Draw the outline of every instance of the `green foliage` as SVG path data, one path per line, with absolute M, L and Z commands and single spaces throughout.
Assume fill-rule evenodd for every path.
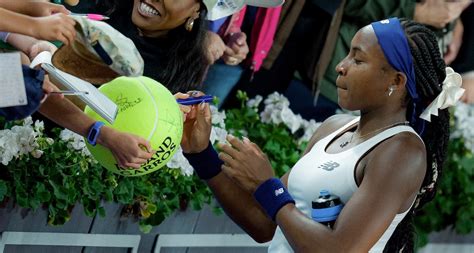
M 30 155 L 24 155 L 19 159 L 12 161 L 8 166 L 0 165 L 0 201 L 12 198 L 21 207 L 35 210 L 41 207 L 48 210 L 48 224 L 53 225 L 62 225 L 70 219 L 71 211 L 76 204 L 82 204 L 86 215 L 91 216 L 97 215 L 105 216 L 105 210 L 102 205 L 102 201 L 112 201 L 125 205 L 124 210 L 133 210 L 129 212 L 123 211 L 124 215 L 132 215 L 140 220 L 140 227 L 144 233 L 149 231 L 152 226 L 158 225 L 175 210 L 179 208 L 181 199 L 190 199 L 194 208 L 201 208 L 204 203 L 211 203 L 211 192 L 203 182 L 196 177 L 183 176 L 179 170 L 165 167 L 156 172 L 140 177 L 125 177 L 117 175 L 103 168 L 96 162 L 77 151 L 70 150 L 66 143 L 58 138 L 59 129 L 55 129 L 54 134 L 55 140 L 52 145 L 48 145 L 39 137 L 40 148 L 44 153 L 40 159 L 34 158 Z

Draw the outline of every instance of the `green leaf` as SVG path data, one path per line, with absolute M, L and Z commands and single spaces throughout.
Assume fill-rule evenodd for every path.
M 100 206 L 97 210 L 97 211 L 99 215 L 99 216 L 104 217 L 106 216 L 106 212 L 104 208 L 105 207 Z
M 153 227 L 152 225 L 144 223 L 143 221 L 140 221 L 139 226 L 139 228 L 141 232 L 146 234 L 150 233 Z
M 165 213 L 166 212 L 157 212 L 151 215 L 150 216 L 150 217 L 145 220 L 149 225 L 156 226 L 160 225 L 164 220 L 166 218 Z
M 50 192 L 46 189 L 45 185 L 41 183 L 37 183 L 36 187 L 35 196 L 41 203 L 44 203 L 50 201 L 51 197 L 51 196 Z
M 152 214 L 156 213 L 157 209 L 157 206 L 155 204 L 149 203 L 148 202 L 147 210 Z

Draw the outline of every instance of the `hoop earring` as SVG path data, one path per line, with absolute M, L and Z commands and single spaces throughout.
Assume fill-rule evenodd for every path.
M 389 92 L 388 96 L 392 96 L 391 95 L 395 89 L 393 86 L 390 86 L 389 88 Z
M 190 32 L 191 31 L 192 31 L 194 24 L 194 19 L 192 18 L 188 18 L 185 25 L 185 29 Z

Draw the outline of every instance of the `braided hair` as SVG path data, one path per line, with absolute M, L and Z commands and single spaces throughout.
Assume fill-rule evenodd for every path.
M 426 122 L 426 126 L 422 138 L 425 144 L 427 153 L 427 169 L 422 186 L 417 196 L 415 203 L 410 211 L 398 226 L 385 246 L 384 252 L 414 252 L 414 234 L 413 217 L 422 206 L 433 199 L 435 195 L 439 177 L 446 157 L 449 138 L 449 120 L 450 116 L 447 109 L 439 110 L 439 117 L 432 117 L 431 122 Z M 436 37 L 432 31 L 423 25 L 410 20 L 401 19 L 401 24 L 405 32 L 410 48 L 414 65 L 416 81 L 416 87 L 421 101 L 421 105 L 425 107 L 438 96 L 442 89 L 442 83 L 446 76 L 445 70 L 446 66 L 440 54 Z M 410 108 L 413 103 L 410 96 L 408 94 L 405 103 L 408 107 L 407 114 L 407 118 L 411 119 L 413 110 Z

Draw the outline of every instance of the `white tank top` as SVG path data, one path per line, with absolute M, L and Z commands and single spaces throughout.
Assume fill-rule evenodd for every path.
M 311 202 L 319 196 L 319 191 L 325 189 L 340 197 L 343 203 L 347 203 L 353 194 L 358 188 L 354 177 L 356 165 L 361 158 L 370 150 L 379 143 L 401 132 L 411 132 L 419 137 L 411 127 L 407 126 L 396 126 L 388 129 L 361 143 L 351 148 L 339 153 L 331 154 L 325 151 L 330 143 L 337 137 L 354 126 L 358 122 L 360 118 L 358 117 L 326 137 L 316 143 L 309 152 L 300 159 L 293 167 L 289 175 L 288 182 L 288 190 L 294 199 L 296 207 L 309 218 L 311 218 Z M 409 211 L 411 206 L 405 213 L 397 214 L 383 235 L 371 249 L 369 253 L 382 252 L 387 242 L 398 225 Z M 280 228 L 278 226 L 271 242 L 268 252 L 294 252 L 285 238 Z

